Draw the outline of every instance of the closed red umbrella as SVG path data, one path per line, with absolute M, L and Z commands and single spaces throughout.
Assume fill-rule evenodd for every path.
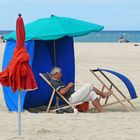
M 19 16 L 17 20 L 16 27 L 16 38 L 17 36 L 16 43 L 16 48 L 15 48 L 13 56 L 7 68 L 0 73 L 0 83 L 5 86 L 10 86 L 14 93 L 17 89 L 20 90 L 22 89 L 27 90 L 33 90 L 37 88 L 37 85 L 35 80 L 34 77 L 33 73 L 30 66 L 28 62 L 29 62 L 30 59 L 29 54 L 28 54 L 24 44 L 25 42 L 25 33 L 24 24 L 23 20 L 21 16 Z
M 19 16 L 16 23 L 16 48 L 15 48 L 13 56 L 7 68 L 0 73 L 0 83 L 5 86 L 9 86 L 11 87 L 13 92 L 14 92 L 17 90 L 19 91 L 18 98 L 18 103 L 19 121 L 19 135 L 21 132 L 21 118 L 20 114 L 21 110 L 20 96 L 20 90 L 33 90 L 37 88 L 37 85 L 31 68 L 29 64 L 30 57 L 26 49 L 25 44 L 25 34 L 24 23 L 22 18 L 20 14 Z

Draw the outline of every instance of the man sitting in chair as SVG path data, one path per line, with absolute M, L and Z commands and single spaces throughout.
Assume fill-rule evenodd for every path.
M 53 67 L 50 73 L 51 74 L 51 78 L 50 82 L 55 89 L 61 93 L 59 94 L 62 94 L 66 99 L 70 101 L 71 104 L 73 104 L 81 102 L 91 101 L 94 107 L 100 112 L 104 111 L 103 110 L 102 106 L 101 105 L 97 96 L 98 95 L 99 95 L 103 98 L 105 98 L 111 95 L 112 93 L 112 91 L 110 90 L 107 92 L 103 92 L 94 87 L 93 84 L 90 84 L 88 83 L 81 87 L 79 90 L 75 91 L 74 90 L 73 86 L 75 85 L 71 82 L 66 85 L 61 81 L 60 80 L 62 76 L 61 68 L 57 67 Z

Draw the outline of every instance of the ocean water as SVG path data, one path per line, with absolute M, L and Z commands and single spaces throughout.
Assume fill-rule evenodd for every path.
M 12 30 L 0 30 L 0 35 L 4 35 L 8 34 L 12 32 Z
M 99 32 L 94 32 L 84 36 L 76 37 L 74 39 L 75 42 L 119 42 L 120 37 L 123 36 L 125 40 L 128 40 L 130 42 L 134 42 L 139 43 L 140 41 L 140 31 L 103 31 Z M 0 31 L 0 34 L 6 35 L 7 34 L 13 31 L 4 30 L 2 31 Z
M 74 40 L 77 42 L 119 42 L 120 37 L 123 36 L 124 39 L 130 42 L 136 42 L 136 43 L 140 42 L 140 31 L 102 31 L 100 32 L 91 33 L 89 34 L 84 36 L 78 37 L 77 36 Z

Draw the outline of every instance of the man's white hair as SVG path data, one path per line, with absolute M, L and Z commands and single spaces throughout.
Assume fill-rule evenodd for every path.
M 52 68 L 50 74 L 52 75 L 57 73 L 61 73 L 62 72 L 61 68 L 55 66 L 55 67 Z

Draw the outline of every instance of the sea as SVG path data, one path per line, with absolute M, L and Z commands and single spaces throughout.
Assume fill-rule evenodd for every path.
M 75 42 L 113 42 L 111 43 L 119 42 L 120 37 L 123 36 L 124 39 L 128 42 L 132 42 L 139 43 L 140 41 L 140 31 L 102 31 L 100 32 L 94 32 L 84 36 L 76 37 L 74 39 Z M 0 30 L 0 35 L 3 34 L 1 35 L 5 35 L 13 31 L 7 30 L 3 30 L 1 32 Z

